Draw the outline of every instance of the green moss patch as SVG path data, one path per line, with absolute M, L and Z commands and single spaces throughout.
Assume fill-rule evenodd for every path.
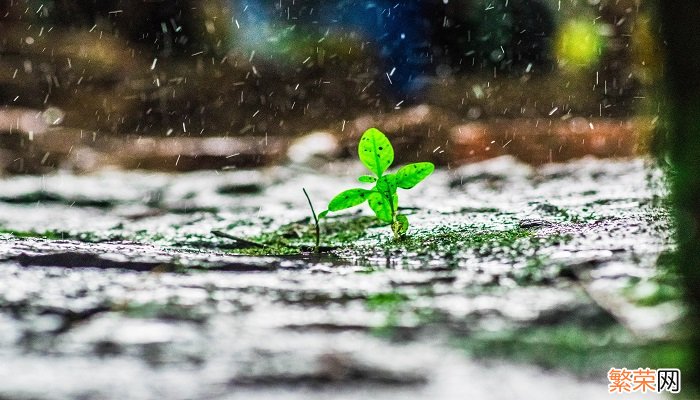
M 604 379 L 606 371 L 613 366 L 632 368 L 641 366 L 653 368 L 660 368 L 672 365 L 685 365 L 688 352 L 682 342 L 671 341 L 651 342 L 640 342 L 618 324 L 612 323 L 596 327 L 585 327 L 574 324 L 551 326 L 530 327 L 517 330 L 477 333 L 467 338 L 455 340 L 455 344 L 471 356 L 479 358 L 500 359 L 538 365 L 544 368 L 566 370 L 582 376 L 588 376 Z

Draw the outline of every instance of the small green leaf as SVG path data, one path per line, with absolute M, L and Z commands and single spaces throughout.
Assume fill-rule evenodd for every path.
M 396 174 L 397 178 L 397 186 L 404 189 L 411 189 L 427 177 L 432 174 L 435 168 L 434 164 L 429 162 L 421 162 L 407 165 L 399 169 Z
M 375 185 L 376 190 L 388 195 L 388 193 L 396 192 L 397 186 L 397 174 L 387 174 L 378 179 L 376 186 Z
M 373 176 L 367 175 L 363 175 L 358 178 L 358 181 L 362 183 L 373 183 L 377 181 L 377 178 Z
M 371 191 L 369 190 L 357 188 L 344 191 L 339 194 L 331 200 L 328 206 L 328 211 L 336 211 L 352 207 L 360 204 L 367 200 Z
M 377 176 L 381 176 L 386 169 L 393 163 L 394 157 L 394 153 L 393 148 L 389 140 L 382 132 L 375 128 L 369 128 L 362 136 L 358 145 L 358 155 L 361 161 L 370 171 L 374 172 Z
M 409 224 L 408 220 L 406 216 L 402 214 L 398 214 L 400 215 L 397 215 L 395 220 L 393 223 L 392 228 L 395 234 L 396 232 L 397 236 L 403 236 L 407 232 L 409 225 Z
M 379 219 L 385 222 L 392 222 L 392 210 L 390 205 L 388 201 L 381 193 L 377 192 L 372 192 L 369 197 L 369 205 L 376 215 L 378 219 Z
M 318 218 L 319 220 L 324 218 L 325 217 L 326 217 L 329 212 L 329 210 L 325 210 L 321 212 L 318 216 Z

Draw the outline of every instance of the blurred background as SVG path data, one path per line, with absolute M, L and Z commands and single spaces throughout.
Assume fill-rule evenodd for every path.
M 82 173 L 106 167 L 183 170 L 261 166 L 305 157 L 311 151 L 330 157 L 350 156 L 359 133 L 374 125 L 394 136 L 400 156 L 427 158 L 444 165 L 453 165 L 509 153 L 535 164 L 589 155 L 626 156 L 645 151 L 646 135 L 656 121 L 657 111 L 648 99 L 661 65 L 648 10 L 642 0 L 385 0 L 365 1 L 343 0 L 1 0 L 0 9 L 0 169 L 7 173 L 43 173 L 62 167 Z

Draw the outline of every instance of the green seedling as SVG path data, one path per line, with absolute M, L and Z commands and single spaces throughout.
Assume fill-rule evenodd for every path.
M 376 185 L 371 189 L 355 188 L 344 191 L 333 198 L 330 202 L 327 209 L 318 215 L 319 219 L 323 218 L 329 213 L 353 207 L 367 202 L 379 220 L 390 223 L 395 239 L 399 239 L 405 236 L 409 226 L 408 218 L 399 212 L 397 188 L 411 189 L 431 174 L 434 170 L 434 165 L 429 162 L 424 162 L 409 164 L 400 168 L 396 173 L 384 174 L 394 161 L 394 151 L 389 139 L 378 129 L 372 128 L 363 133 L 358 145 L 358 153 L 360 160 L 374 175 L 362 175 L 357 180 L 362 183 L 372 183 Z
M 310 207 L 315 224 L 316 243 L 315 244 L 315 252 L 318 253 L 320 248 L 320 232 L 319 219 L 316 214 L 313 205 L 309 196 L 305 188 L 303 188 L 303 191 L 306 198 Z

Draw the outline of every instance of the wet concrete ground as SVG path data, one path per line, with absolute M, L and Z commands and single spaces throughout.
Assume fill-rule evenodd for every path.
M 266 398 L 489 399 L 607 399 L 606 372 L 611 367 L 644 367 L 678 337 L 673 325 L 683 314 L 669 274 L 656 266 L 673 248 L 660 171 L 641 159 L 610 161 L 585 160 L 533 168 L 504 157 L 450 170 L 442 170 L 411 191 L 398 193 L 412 224 L 407 242 L 392 243 L 390 230 L 351 210 L 324 221 L 324 244 L 337 248 L 325 254 L 293 254 L 313 243 L 308 206 L 300 188 L 306 187 L 318 209 L 338 191 L 359 185 L 352 180 L 363 173 L 359 164 L 337 163 L 318 168 L 291 166 L 254 171 L 207 171 L 177 175 L 111 171 L 81 177 L 65 173 L 41 177 L 14 177 L 0 183 L 0 399 L 262 399 Z M 253 250 L 214 231 L 268 245 Z

